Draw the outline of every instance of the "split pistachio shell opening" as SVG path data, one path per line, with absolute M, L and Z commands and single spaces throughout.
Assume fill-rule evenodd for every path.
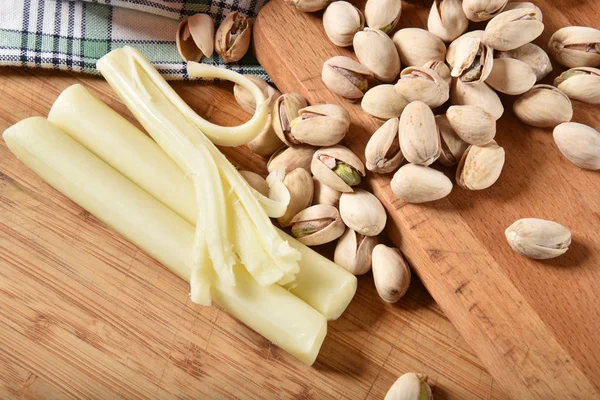
M 250 45 L 252 30 L 252 20 L 249 18 L 237 12 L 232 12 L 223 20 L 216 33 L 216 41 L 215 50 L 225 63 L 229 63 L 239 61 L 247 52 Z
M 458 79 L 454 79 L 451 91 L 451 102 L 455 105 L 466 105 L 477 106 L 485 110 L 496 120 L 500 119 L 504 112 L 504 107 L 497 93 L 493 90 L 485 83 L 467 84 Z
M 384 230 L 387 219 L 386 211 L 380 201 L 371 193 L 357 187 L 354 192 L 348 193 L 342 193 L 339 203 L 339 211 L 342 219 L 346 225 L 358 233 L 365 236 L 376 236 Z
M 334 262 L 354 275 L 362 275 L 371 270 L 372 260 L 372 252 L 378 241 L 377 237 L 361 235 L 348 227 L 345 232 L 340 238 L 335 248 L 334 257 Z
M 492 115 L 478 106 L 466 105 L 464 106 L 452 106 L 447 109 L 446 116 L 452 128 L 461 139 L 469 144 L 482 145 L 489 142 L 495 137 L 496 131 L 496 122 Z
M 313 205 L 322 204 L 328 204 L 337 207 L 342 193 L 326 185 L 317 179 L 313 177 L 314 192 L 313 199 Z
M 400 119 L 399 124 L 400 145 L 402 153 L 407 161 L 418 165 L 427 166 L 433 163 L 439 157 L 441 150 L 440 138 L 438 133 L 434 114 L 428 105 L 422 102 L 417 101 L 409 104 L 404 110 Z
M 421 203 L 433 201 L 446 197 L 452 191 L 452 181 L 441 172 L 428 167 L 419 166 L 414 164 L 406 164 L 399 169 L 395 174 L 391 182 L 391 188 L 394 194 L 400 199 L 410 203 Z
M 352 45 L 353 39 L 355 34 L 364 28 L 364 17 L 360 10 L 351 4 L 345 1 L 335 1 L 329 5 L 323 15 L 323 25 L 326 33 L 331 42 L 340 47 L 346 47 Z
M 344 138 L 350 127 L 350 119 L 348 111 L 344 108 L 335 104 L 323 104 L 319 105 L 304 107 L 298 111 L 299 116 L 290 122 L 291 130 L 288 140 L 294 143 L 298 143 L 309 144 L 315 146 L 331 146 L 337 144 Z
M 388 84 L 383 84 L 372 88 L 366 92 L 361 102 L 362 109 L 367 113 L 378 118 L 385 119 L 399 117 L 406 106 L 410 102 L 396 91 L 394 85 Z
M 314 246 L 328 243 L 337 239 L 345 232 L 345 226 L 337 209 L 331 205 L 319 204 L 305 209 L 299 212 L 291 221 L 292 228 L 291 229 L 292 235 L 300 242 L 308 246 Z
M 313 198 L 314 189 L 312 176 L 308 171 L 302 168 L 297 168 L 285 176 L 283 182 L 287 189 L 290 195 L 290 201 L 286 210 L 285 214 L 278 219 L 279 224 L 283 227 L 289 226 L 293 217 L 303 210 L 310 206 Z
M 428 30 L 439 37 L 446 42 L 451 42 L 466 31 L 468 26 L 469 21 L 466 16 L 462 8 L 462 0 L 435 0 L 432 5 L 428 19 Z
M 307 106 L 307 103 L 304 97 L 296 93 L 288 93 L 283 95 L 282 95 L 273 102 L 272 110 L 271 112 L 273 129 L 280 140 L 289 146 L 301 144 L 301 142 L 295 139 L 292 134 L 292 123 L 299 115 L 299 111 Z
M 293 6 L 299 10 L 305 12 L 314 12 L 319 11 L 326 8 L 332 0 L 286 0 L 287 3 Z
M 482 30 L 477 30 L 473 31 L 467 32 L 459 37 L 449 44 L 446 54 L 446 61 L 448 65 L 453 66 L 455 62 L 455 56 L 458 48 L 462 46 L 462 42 L 466 40 L 475 39 L 480 41 L 484 31 Z
M 368 89 L 368 79 L 373 77 L 372 73 L 369 69 L 357 62 L 345 56 L 335 56 L 326 61 L 323 66 L 322 73 L 322 79 L 329 90 L 347 99 L 360 99 Z
M 454 60 L 451 76 L 456 77 L 466 83 L 483 83 L 488 77 L 492 70 L 494 61 L 492 48 L 482 43 L 481 40 L 475 37 L 466 37 L 460 41 L 457 45 L 453 56 Z
M 323 183 L 340 192 L 353 192 L 353 186 L 357 186 L 365 175 L 364 165 L 356 155 L 349 149 L 340 145 L 331 147 L 321 148 L 314 153 L 311 164 L 311 171 L 314 177 Z
M 513 110 L 516 116 L 525 124 L 537 127 L 546 128 L 551 128 L 556 126 L 561 123 L 570 121 L 573 116 L 573 108 L 570 100 L 568 96 L 555 87 L 550 85 L 537 85 L 516 100 L 513 106 Z
M 384 123 L 370 138 L 365 150 L 366 168 L 371 171 L 382 174 L 393 172 L 398 169 L 404 159 L 404 157 L 400 149 L 398 136 L 399 128 L 399 118 L 392 118 Z
M 499 14 L 490 21 L 487 26 L 482 37 L 482 42 L 496 50 L 505 51 L 512 50 L 532 41 L 541 35 L 544 29 L 544 25 L 537 17 L 537 11 L 534 9 L 517 8 L 509 11 L 505 11 Z
M 555 85 L 571 99 L 580 101 L 591 104 L 600 104 L 600 69 L 585 67 L 581 67 L 579 68 L 573 68 L 565 72 L 555 79 Z
M 430 61 L 434 60 L 443 61 L 446 55 L 446 47 L 442 40 L 437 36 L 428 31 L 417 28 L 405 28 L 396 32 L 393 37 L 393 41 L 400 55 L 401 61 L 405 66 L 420 66 Z
M 457 169 L 456 180 L 458 185 L 463 188 L 471 190 L 482 190 L 490 187 L 499 179 L 505 162 L 505 150 L 496 144 L 495 140 L 486 144 L 478 146 L 474 145 L 470 146 L 465 152 Z
M 506 239 L 511 247 L 520 254 L 533 259 L 549 259 L 557 257 L 565 253 L 568 249 L 571 242 L 571 232 L 563 226 L 557 223 L 552 221 L 534 218 L 525 218 L 517 221 L 507 228 L 505 232 Z
M 362 31 L 358 32 L 354 35 L 353 44 L 356 55 L 361 64 L 371 70 L 375 78 L 382 82 L 387 83 L 392 81 L 397 77 L 400 72 L 400 59 L 394 43 L 388 35 L 383 31 L 370 28 L 366 28 Z
M 456 133 L 451 126 L 446 116 L 447 115 L 438 115 L 435 117 L 441 141 L 441 153 L 438 161 L 445 166 L 453 166 L 458 164 L 469 144 L 463 141 Z
M 439 74 L 431 69 L 423 67 L 408 67 L 403 70 L 401 74 L 401 78 L 394 86 L 395 91 L 409 102 L 419 101 L 423 102 L 432 108 L 440 106 L 446 102 L 449 98 L 449 87 L 445 80 L 441 78 Z
M 550 40 L 548 45 L 550 54 L 562 65 L 569 68 L 584 67 L 595 67 L 600 66 L 600 30 L 591 27 L 573 26 L 568 26 L 560 29 L 554 33 Z
M 394 29 L 398 23 L 400 19 L 402 8 L 402 0 L 368 0 L 365 6 L 365 16 L 367 25 L 373 29 L 378 29 L 388 33 Z
M 536 75 L 531 67 L 526 63 L 516 59 L 508 58 L 499 58 L 494 60 L 493 67 L 489 76 L 486 81 L 489 86 L 502 93 L 513 95 L 518 95 L 526 92 L 534 86 L 537 80 Z
M 424 63 L 423 67 L 430 69 L 436 72 L 448 85 L 450 88 L 452 80 L 450 68 L 448 66 L 444 61 L 434 60 Z
M 267 164 L 268 173 L 280 169 L 284 169 L 286 174 L 297 168 L 303 168 L 310 172 L 312 158 L 316 150 L 313 146 L 301 145 L 298 146 L 282 147 L 272 155 Z
M 520 2 L 516 1 L 518 2 L 511 2 L 507 3 L 503 11 L 507 11 L 515 9 L 533 9 L 537 12 L 536 13 L 535 17 L 541 22 L 543 22 L 543 17 L 541 9 L 533 3 L 529 2 Z
M 379 295 L 386 303 L 394 303 L 404 296 L 408 290 L 410 285 L 411 277 L 410 269 L 399 250 L 379 243 L 373 250 L 372 257 L 372 266 L 374 282 Z
M 554 129 L 553 136 L 556 144 L 563 155 L 574 164 L 581 168 L 592 170 L 600 170 L 600 133 L 595 129 L 586 125 L 578 123 L 569 122 L 560 124 Z
M 502 12 L 507 3 L 508 0 L 463 0 L 463 10 L 468 19 L 475 22 L 487 21 Z
M 178 27 L 176 38 L 176 42 L 179 53 L 184 61 L 192 61 L 196 62 L 200 61 L 203 56 L 208 58 L 212 57 L 214 49 L 214 21 L 208 14 L 196 14 L 181 21 Z
M 392 386 L 386 395 L 384 400 L 433 400 L 433 396 L 432 391 L 428 384 L 426 383 L 428 378 L 426 374 L 407 373 L 401 376 Z
M 499 58 L 513 58 L 528 64 L 532 69 L 535 74 L 538 81 L 547 76 L 553 69 L 549 56 L 542 48 L 532 43 L 528 43 L 511 51 L 501 52 L 497 52 L 496 55 Z

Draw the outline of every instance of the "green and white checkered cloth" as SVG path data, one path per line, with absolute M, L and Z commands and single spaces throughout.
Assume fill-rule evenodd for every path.
M 196 13 L 207 13 L 215 19 L 215 27 L 230 12 L 237 11 L 253 18 L 268 0 L 70 0 L 0 0 L 0 66 L 39 67 L 97 74 L 96 61 L 111 50 L 128 45 L 139 49 L 157 68 L 166 79 L 187 79 L 185 64 L 180 58 L 174 41 L 179 20 Z M 231 69 L 244 74 L 254 74 L 266 79 L 266 75 L 250 51 L 239 63 L 226 65 Z M 222 60 L 215 53 L 211 59 L 204 58 L 203 62 L 223 66 Z

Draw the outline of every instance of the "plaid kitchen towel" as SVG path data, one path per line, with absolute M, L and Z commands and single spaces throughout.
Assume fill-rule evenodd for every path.
M 54 0 L 0 0 L 0 66 L 36 67 L 58 69 L 96 74 L 96 61 L 111 50 L 128 45 L 138 48 L 167 79 L 187 79 L 185 64 L 181 59 L 176 48 L 175 37 L 179 20 L 196 13 L 208 13 L 214 18 L 216 28 L 226 14 L 234 10 L 254 18 L 266 0 Z M 254 74 L 266 79 L 266 75 L 250 51 L 239 63 L 226 66 L 243 74 Z M 223 66 L 216 52 L 211 59 L 204 58 L 203 62 Z

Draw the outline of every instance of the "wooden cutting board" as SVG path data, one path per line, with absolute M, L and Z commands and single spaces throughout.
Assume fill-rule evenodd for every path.
M 501 385 L 514 399 L 593 399 L 600 398 L 600 261 L 600 173 L 579 169 L 562 157 L 553 141 L 551 130 L 529 128 L 516 120 L 511 111 L 513 99 L 505 97 L 504 102 L 507 113 L 498 123 L 497 142 L 506 149 L 506 164 L 501 178 L 491 189 L 471 193 L 456 186 L 448 198 L 430 204 L 410 205 L 395 198 L 389 187 L 390 176 L 369 175 L 370 184 L 389 212 L 388 234 L 403 251 L 434 298 Z M 353 126 L 345 143 L 364 159 L 364 147 L 370 136 L 381 123 L 362 112 L 360 105 L 351 104 L 328 91 L 320 79 L 323 62 L 335 55 L 352 55 L 351 50 L 339 48 L 329 42 L 322 27 L 322 13 L 304 14 L 277 0 L 264 7 L 256 21 L 254 42 L 257 57 L 282 92 L 299 92 L 312 103 L 338 103 L 350 110 Z M 574 242 L 568 253 L 561 258 L 543 262 L 529 260 L 514 253 L 505 241 L 504 230 L 516 220 L 525 217 L 536 217 L 554 220 L 572 229 Z M 594 2 L 560 1 L 535 1 L 544 13 L 545 33 L 536 43 L 545 48 L 551 34 L 561 26 L 584 25 L 599 28 L 600 11 Z M 401 27 L 425 27 L 431 1 L 404 2 Z M 575 102 L 574 120 L 600 128 L 600 109 Z M 355 2 L 359 9 L 365 2 Z

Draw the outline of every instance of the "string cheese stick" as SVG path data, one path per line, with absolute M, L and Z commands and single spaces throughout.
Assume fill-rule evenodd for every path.
M 190 268 L 187 258 L 192 250 L 195 227 L 189 223 L 46 120 L 40 117 L 33 117 L 22 121 L 5 131 L 3 136 L 10 150 L 25 164 L 52 186 L 152 256 L 184 280 L 190 281 Z M 215 302 L 258 333 L 310 366 L 316 358 L 327 331 L 326 319 L 318 312 L 279 285 L 259 286 L 241 265 L 234 268 L 237 286 L 222 285 L 217 278 L 211 292 Z

